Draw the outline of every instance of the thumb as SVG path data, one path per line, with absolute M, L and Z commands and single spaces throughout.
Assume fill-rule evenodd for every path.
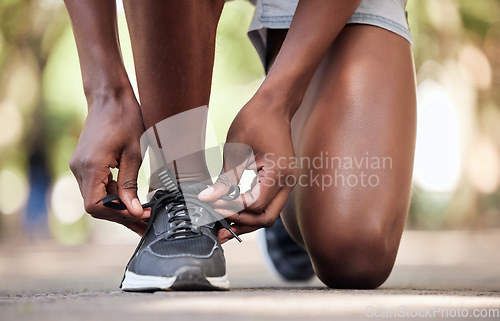
M 138 157 L 127 157 L 124 155 L 120 162 L 120 166 L 118 174 L 117 182 L 118 188 L 118 195 L 122 201 L 126 206 L 128 211 L 135 216 L 141 216 L 144 212 L 137 195 L 137 179 L 138 173 L 141 163 L 142 162 L 136 158 Z
M 212 202 L 227 194 L 230 188 L 230 186 L 228 186 L 218 181 L 211 186 L 210 186 L 201 192 L 198 196 L 198 197 L 201 201 L 208 202 Z
M 212 202 L 217 200 L 228 193 L 233 185 L 238 185 L 243 172 L 249 164 L 253 164 L 255 161 L 252 149 L 251 147 L 245 144 L 237 143 L 226 143 L 224 147 L 223 169 L 216 182 L 211 186 L 201 192 L 198 196 L 201 201 Z

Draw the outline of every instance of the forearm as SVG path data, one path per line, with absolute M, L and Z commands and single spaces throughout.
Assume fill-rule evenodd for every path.
M 130 86 L 126 72 L 123 63 L 120 50 L 118 36 L 116 12 L 116 4 L 115 0 L 87 0 L 83 1 L 75 0 L 65 0 L 66 7 L 70 16 L 79 56 L 82 74 L 84 90 L 90 105 L 93 98 L 106 92 L 118 93 L 125 87 Z
M 262 95 L 267 99 L 283 102 L 273 106 L 291 118 L 299 106 L 307 88 L 317 68 L 326 52 L 362 0 L 300 0 L 296 12 L 284 43 L 272 67 L 257 94 Z

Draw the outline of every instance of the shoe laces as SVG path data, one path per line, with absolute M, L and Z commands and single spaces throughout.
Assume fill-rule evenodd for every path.
M 148 229 L 151 225 L 160 211 L 161 213 L 161 207 L 164 206 L 168 217 L 168 223 L 171 224 L 166 233 L 166 238 L 173 238 L 186 237 L 195 234 L 199 234 L 199 231 L 192 223 L 184 197 L 181 192 L 170 192 L 162 190 L 158 190 L 154 195 L 151 201 L 143 204 L 143 208 L 151 208 L 151 215 L 148 221 Z
M 137 251 L 142 245 L 156 217 L 160 211 L 161 205 L 166 206 L 167 214 L 169 216 L 168 223 L 174 223 L 172 227 L 168 229 L 167 238 L 187 236 L 199 233 L 198 227 L 193 226 L 186 203 L 185 197 L 180 190 L 172 191 L 158 190 L 150 201 L 142 205 L 143 208 L 151 208 L 151 214 L 147 221 L 147 226 L 143 236 L 136 250 Z M 207 209 L 206 213 L 208 213 L 213 217 L 213 221 L 218 222 L 226 229 L 240 242 L 243 242 L 234 231 L 224 217 L 209 207 L 209 205 L 197 199 L 197 197 L 189 197 L 189 204 Z M 126 210 L 126 206 L 116 194 L 110 194 L 102 199 L 103 205 L 116 210 Z M 226 197 L 232 193 L 239 196 L 239 189 L 237 186 L 230 189 Z M 221 199 L 235 199 L 221 197 Z
M 132 260 L 143 245 L 156 217 L 160 211 L 161 205 L 166 206 L 167 215 L 169 215 L 168 223 L 175 223 L 168 230 L 166 236 L 168 238 L 184 237 L 195 234 L 199 234 L 199 230 L 192 223 L 187 207 L 185 197 L 180 190 L 170 191 L 158 190 L 150 201 L 142 205 L 143 208 L 151 208 L 151 214 L 147 221 L 147 226 L 143 235 L 126 266 L 125 269 L 126 272 Z M 126 206 L 116 194 L 110 194 L 102 199 L 103 205 L 116 210 L 127 210 Z M 232 229 L 230 225 L 222 215 L 212 209 L 207 211 L 226 229 L 240 242 L 242 241 Z M 194 197 L 190 197 L 189 203 L 207 209 L 208 205 Z M 239 195 L 239 187 L 230 187 L 227 197 L 233 192 L 235 195 Z M 121 288 L 125 276 L 124 274 L 120 288 Z M 228 199 L 233 199 L 235 198 L 225 198 Z

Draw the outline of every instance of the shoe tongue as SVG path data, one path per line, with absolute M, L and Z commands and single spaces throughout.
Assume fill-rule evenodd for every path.
M 168 231 L 169 230 L 175 225 L 174 222 L 170 222 L 171 216 L 174 214 L 171 214 L 167 213 L 166 209 L 162 207 L 161 211 L 156 217 L 153 223 L 154 231 L 156 235 L 158 235 Z M 175 207 L 171 210 L 175 210 L 176 205 Z
M 173 222 L 169 222 L 172 214 L 167 215 L 166 211 L 161 210 L 163 214 L 158 215 L 153 224 L 155 233 L 157 235 L 166 232 L 170 229 L 175 225 Z M 199 193 L 208 187 L 208 185 L 204 183 L 200 182 L 184 182 L 179 184 L 183 195 L 192 195 L 192 197 L 196 197 Z M 177 214 L 182 216 L 184 211 L 184 215 L 189 215 L 187 209 L 183 209 Z M 174 205 L 171 211 L 175 211 L 178 205 Z

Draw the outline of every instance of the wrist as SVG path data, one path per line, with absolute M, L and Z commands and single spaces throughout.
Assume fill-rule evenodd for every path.
M 256 99 L 264 103 L 258 104 L 268 110 L 281 115 L 289 121 L 290 121 L 301 103 L 304 95 L 300 90 L 298 90 L 294 83 L 290 81 L 278 81 L 274 78 L 266 78 L 255 95 Z
M 83 72 L 83 85 L 84 93 L 87 99 L 87 100 L 91 99 L 95 96 L 105 93 L 114 93 L 123 91 L 131 86 L 127 75 L 125 69 L 121 70 L 119 66 L 115 68 L 110 68 L 108 64 L 108 67 L 96 67 L 87 72 Z
M 125 88 L 130 86 L 129 79 L 118 50 L 112 50 L 112 48 L 105 49 L 100 46 L 95 46 L 95 47 L 85 52 L 79 52 L 82 76 L 84 93 L 87 99 L 91 98 L 97 94 L 101 94 L 104 92 L 120 91 Z
M 127 78 L 127 82 L 110 82 L 110 81 L 101 83 L 99 86 L 94 86 L 90 89 L 85 91 L 89 112 L 96 108 L 103 109 L 110 107 L 114 109 L 122 107 L 132 106 L 137 107 L 138 105 L 132 88 Z M 126 103 L 118 103 L 122 101 L 134 102 L 134 104 Z

